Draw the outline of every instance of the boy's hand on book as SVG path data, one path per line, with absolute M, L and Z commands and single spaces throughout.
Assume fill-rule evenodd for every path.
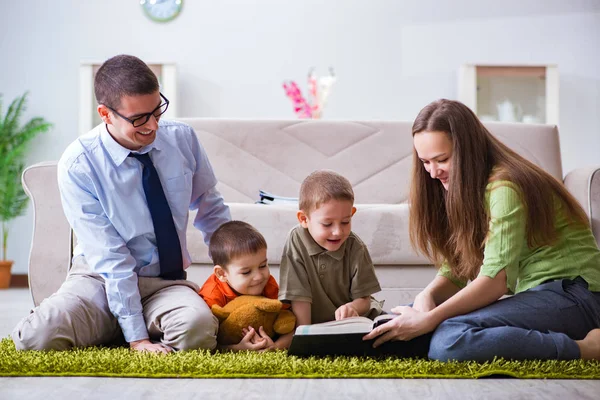
M 395 341 L 400 340 L 407 341 L 421 335 L 425 334 L 434 330 L 436 326 L 428 312 L 422 312 L 408 306 L 401 306 L 391 309 L 392 312 L 399 315 L 388 322 L 375 328 L 369 333 L 362 338 L 365 340 L 376 339 L 372 347 L 377 347 L 386 342 L 391 340 Z
M 339 307 L 335 312 L 335 318 L 336 320 L 340 320 L 351 317 L 355 316 L 359 316 L 359 314 L 355 308 L 350 304 L 352 303 L 348 303 Z

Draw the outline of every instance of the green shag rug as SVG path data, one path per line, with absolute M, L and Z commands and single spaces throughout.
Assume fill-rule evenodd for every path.
M 290 356 L 284 351 L 265 353 L 246 352 L 234 353 L 213 353 L 203 350 L 172 353 L 168 355 L 158 355 L 134 352 L 127 348 L 88 348 L 58 352 L 16 351 L 12 340 L 7 338 L 0 340 L 0 376 L 87 376 L 153 378 L 468 378 L 480 378 L 500 375 L 517 378 L 590 379 L 600 379 L 600 361 L 508 361 L 500 359 L 485 363 L 467 362 L 451 362 L 447 363 L 414 359 L 399 359 L 393 358 L 377 359 L 353 357 L 301 358 Z

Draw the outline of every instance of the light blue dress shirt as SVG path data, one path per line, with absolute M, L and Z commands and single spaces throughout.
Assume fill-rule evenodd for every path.
M 131 151 L 121 146 L 110 136 L 105 125 L 101 124 L 69 145 L 58 163 L 58 183 L 64 212 L 78 240 L 73 257 L 83 255 L 91 268 L 105 279 L 108 303 L 112 313 L 117 317 L 127 342 L 149 338 L 144 320 L 138 285 L 138 276 L 155 277 L 159 275 L 160 269 L 154 229 L 142 185 L 142 164 L 136 159 L 128 156 Z M 229 210 L 215 186 L 217 181 L 207 156 L 192 128 L 182 123 L 161 120 L 153 143 L 139 150 L 141 154 L 148 153 L 157 170 L 172 213 L 182 248 L 184 269 L 191 265 L 191 258 L 187 249 L 186 228 L 188 221 L 188 210 L 198 209 L 193 225 L 203 232 L 207 245 L 213 232 L 223 223 L 231 219 Z

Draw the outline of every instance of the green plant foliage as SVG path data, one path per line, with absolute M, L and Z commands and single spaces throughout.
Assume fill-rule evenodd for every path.
M 21 184 L 21 175 L 24 168 L 24 160 L 29 143 L 39 134 L 48 131 L 52 125 L 40 117 L 34 117 L 23 125 L 20 125 L 20 120 L 26 108 L 27 92 L 12 101 L 4 115 L 3 110 L 3 103 L 0 95 L 0 218 L 2 237 L 2 259 L 6 261 L 6 250 L 8 235 L 8 222 L 24 213 L 28 199 Z
M 375 378 L 457 378 L 470 379 L 501 375 L 518 378 L 579 379 L 600 379 L 600 362 L 579 360 L 569 361 L 510 361 L 499 359 L 484 363 L 470 362 L 444 362 L 415 359 L 387 358 L 379 359 L 355 357 L 300 358 L 287 355 L 286 351 L 264 353 L 250 352 L 226 353 L 214 353 L 204 350 L 178 352 L 162 355 L 136 352 L 127 348 L 103 348 L 97 347 L 64 351 L 17 351 L 11 339 L 7 337 L 0 342 L 0 376 L 91 376 L 147 378 Z

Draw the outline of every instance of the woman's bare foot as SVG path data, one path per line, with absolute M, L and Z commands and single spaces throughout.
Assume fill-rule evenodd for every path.
M 580 349 L 581 359 L 588 360 L 600 360 L 600 329 L 594 329 L 589 332 L 583 340 L 576 341 Z

